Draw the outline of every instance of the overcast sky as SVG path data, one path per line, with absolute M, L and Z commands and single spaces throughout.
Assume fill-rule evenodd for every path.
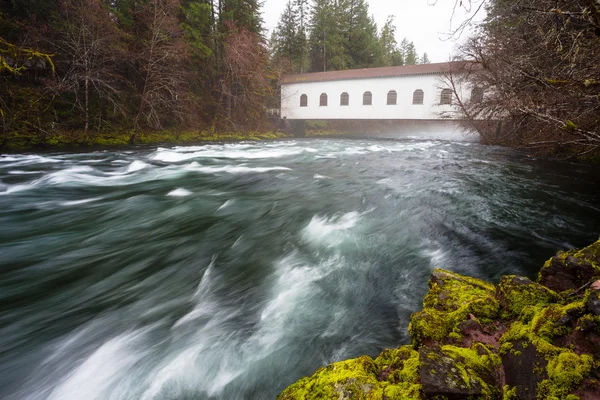
M 456 40 L 447 40 L 447 33 L 453 28 L 457 27 L 469 14 L 462 8 L 451 21 L 452 10 L 455 0 L 399 0 L 367 0 L 370 12 L 374 17 L 379 29 L 384 25 L 388 15 L 395 15 L 397 41 L 399 42 L 405 37 L 414 42 L 419 53 L 427 52 L 432 62 L 446 62 L 456 45 Z M 269 32 L 276 26 L 287 0 L 265 0 L 263 10 L 265 25 Z

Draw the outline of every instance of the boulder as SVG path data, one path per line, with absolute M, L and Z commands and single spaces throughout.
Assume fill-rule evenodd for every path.
M 477 344 L 468 349 L 448 345 L 423 347 L 419 351 L 421 384 L 426 398 L 436 398 L 436 396 L 450 400 L 457 399 L 476 398 L 481 400 L 498 399 L 502 397 L 498 368 L 500 364 L 500 359 L 483 345 Z
M 512 343 L 511 349 L 501 356 L 505 379 L 505 383 L 511 388 L 516 388 L 515 392 L 518 399 L 525 400 L 536 400 L 536 389 L 538 384 L 547 378 L 546 368 L 548 363 L 532 344 L 522 339 Z
M 600 279 L 600 241 L 597 242 L 583 249 L 579 250 L 575 249 L 564 252 L 560 252 L 545 263 L 539 274 L 538 281 L 541 284 L 557 292 L 569 290 L 577 290 L 594 279 Z
M 423 399 L 422 391 L 419 379 L 419 354 L 409 346 L 403 346 L 392 350 L 385 350 L 374 360 L 367 356 L 363 356 L 355 359 L 338 362 L 319 369 L 311 376 L 304 378 L 293 384 L 279 395 L 278 400 L 305 400 L 312 399 L 316 400 L 377 399 L 396 399 L 419 400 Z
M 586 304 L 588 309 L 592 312 L 591 313 L 597 316 L 600 316 L 600 290 L 594 290 L 590 292 L 590 293 Z
M 541 399 L 564 400 L 600 400 L 600 241 L 587 248 L 561 253 L 547 262 L 536 283 L 527 278 L 513 275 L 502 277 L 497 286 L 475 279 L 438 269 L 432 272 L 429 282 L 430 289 L 423 302 L 423 311 L 412 314 L 409 329 L 411 344 L 384 351 L 375 359 L 367 356 L 335 363 L 317 370 L 312 376 L 302 379 L 289 387 L 279 396 L 279 400 L 322 399 L 373 399 L 384 400 L 403 399 L 424 400 L 428 399 L 533 400 Z
M 503 309 L 503 318 L 517 317 L 523 310 L 526 306 L 538 306 L 556 302 L 559 300 L 559 296 L 553 291 L 525 277 L 511 275 L 503 276 L 497 288 L 496 297 Z
M 458 343 L 462 340 L 461 323 L 470 319 L 477 320 L 477 324 L 484 324 L 491 323 L 498 314 L 499 306 L 498 302 L 495 298 L 495 288 L 492 284 L 473 278 L 465 277 L 445 270 L 437 269 L 432 272 L 429 282 L 429 291 L 424 300 L 422 311 L 412 315 L 409 327 L 409 332 L 413 343 L 417 348 L 424 344 L 431 344 L 439 342 L 446 343 Z

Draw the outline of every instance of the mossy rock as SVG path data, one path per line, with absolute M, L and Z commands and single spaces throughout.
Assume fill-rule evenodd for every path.
M 277 399 L 281 400 L 338 399 L 380 400 L 385 398 L 390 400 L 395 399 L 419 400 L 424 399 L 419 379 L 419 354 L 409 346 L 403 346 L 393 350 L 385 350 L 374 360 L 367 356 L 363 356 L 355 359 L 335 363 L 319 369 L 310 377 L 304 378 L 293 384 L 283 391 Z
M 518 317 L 525 307 L 531 306 L 542 305 L 558 302 L 560 298 L 555 292 L 525 277 L 510 275 L 502 277 L 497 289 L 496 297 L 502 306 L 504 318 Z
M 556 284 L 565 279 L 568 287 L 555 286 L 560 293 L 524 277 L 506 276 L 495 286 L 480 280 L 437 269 L 433 271 L 429 283 L 430 290 L 424 300 L 422 311 L 412 315 L 409 327 L 412 345 L 382 352 L 378 358 L 363 357 L 333 364 L 289 387 L 279 398 L 287 400 L 312 399 L 440 399 L 588 400 L 600 398 L 600 283 L 592 283 L 597 277 L 599 246 L 598 242 L 588 248 L 561 253 L 548 262 L 538 281 Z
M 418 347 L 425 344 L 450 340 L 459 341 L 461 337 L 459 324 L 471 317 L 475 317 L 483 323 L 490 323 L 499 313 L 499 304 L 495 297 L 495 289 L 494 285 L 475 278 L 466 277 L 445 270 L 437 269 L 432 272 L 429 283 L 429 291 L 424 300 L 423 311 L 413 314 L 409 327 L 409 332 L 414 345 Z
M 485 400 L 500 399 L 502 396 L 501 391 L 499 369 L 501 364 L 500 357 L 478 342 L 468 349 L 449 345 L 443 346 L 421 347 L 420 352 L 421 369 L 420 373 L 421 381 L 426 398 L 464 399 L 469 398 Z
M 583 249 L 575 249 L 559 253 L 546 262 L 540 272 L 538 278 L 539 283 L 555 291 L 560 292 L 571 290 L 576 290 L 580 288 L 594 280 L 600 279 L 600 240 Z
M 574 398 L 574 392 L 581 388 L 582 383 L 589 379 L 593 364 L 593 356 L 589 354 L 579 354 L 583 348 L 575 349 L 570 346 L 560 346 L 558 338 L 568 339 L 567 334 L 581 335 L 579 325 L 589 314 L 582 315 L 586 310 L 584 301 L 578 300 L 564 305 L 555 303 L 544 305 L 530 305 L 523 308 L 518 320 L 514 321 L 500 340 L 500 351 L 508 385 L 516 388 L 517 398 L 526 400 L 543 399 L 552 399 L 569 400 Z M 578 326 L 575 330 L 571 326 Z

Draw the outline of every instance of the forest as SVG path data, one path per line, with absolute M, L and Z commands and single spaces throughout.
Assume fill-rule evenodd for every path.
M 477 0 L 468 5 L 474 9 L 485 10 L 487 15 L 474 34 L 467 39 L 458 54 L 458 58 L 469 62 L 446 78 L 447 82 L 456 92 L 465 82 L 486 92 L 482 102 L 464 103 L 458 102 L 467 125 L 478 131 L 484 143 L 521 147 L 542 156 L 600 162 L 600 3 L 595 0 Z
M 0 0 L 0 148 L 23 148 L 67 145 L 143 143 L 168 138 L 178 141 L 194 140 L 202 132 L 216 139 L 229 132 L 256 132 L 272 130 L 266 110 L 278 107 L 278 83 L 282 74 L 423 63 L 429 62 L 427 54 L 419 55 L 413 43 L 406 39 L 397 43 L 394 17 L 390 16 L 384 26 L 378 27 L 370 14 L 366 0 L 289 0 L 277 26 L 268 38 L 261 14 L 262 1 L 256 0 Z

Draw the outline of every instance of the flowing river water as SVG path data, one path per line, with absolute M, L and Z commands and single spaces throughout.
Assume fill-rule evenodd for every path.
M 394 137 L 353 139 L 315 139 L 74 153 L 7 155 L 0 159 L 0 399 L 109 399 L 272 399 L 289 384 L 328 363 L 408 343 L 407 329 L 410 314 L 420 309 L 431 269 L 439 267 L 493 281 L 505 274 L 523 274 L 534 278 L 543 261 L 560 249 L 589 244 L 600 234 L 599 168 L 531 160 L 518 153 L 453 138 Z

